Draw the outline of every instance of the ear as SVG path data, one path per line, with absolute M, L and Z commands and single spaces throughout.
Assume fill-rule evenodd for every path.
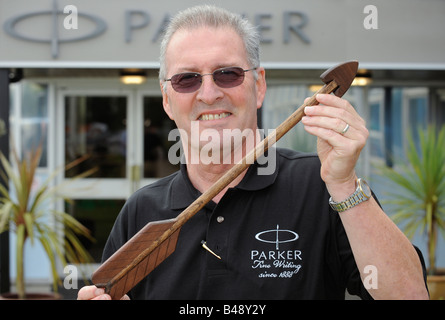
M 172 111 L 170 107 L 168 96 L 165 90 L 164 91 L 164 86 L 162 81 L 160 81 L 160 86 L 162 94 L 163 100 L 163 106 L 164 110 L 171 120 L 174 120 L 173 117 Z
M 256 81 L 256 85 L 257 103 L 257 109 L 261 108 L 262 105 L 264 100 L 267 88 L 265 76 L 265 69 L 262 67 L 257 68 L 258 78 Z

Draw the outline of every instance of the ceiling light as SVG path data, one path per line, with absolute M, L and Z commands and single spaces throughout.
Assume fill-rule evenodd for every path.
M 322 88 L 323 86 L 324 85 L 313 84 L 315 85 L 311 85 L 310 84 L 309 89 L 311 92 L 316 92 Z
M 371 84 L 372 82 L 372 77 L 370 72 L 366 70 L 359 70 L 356 76 L 351 85 L 354 86 L 366 86 Z
M 141 84 L 145 82 L 147 77 L 146 73 L 142 70 L 125 70 L 121 72 L 120 78 L 122 83 L 130 85 L 131 84 Z

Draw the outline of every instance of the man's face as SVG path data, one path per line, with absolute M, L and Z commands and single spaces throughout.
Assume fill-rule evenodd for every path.
M 258 77 L 257 81 L 251 71 L 245 73 L 245 78 L 241 85 L 231 88 L 221 88 L 216 85 L 211 76 L 203 76 L 201 86 L 197 91 L 190 93 L 179 93 L 172 88 L 171 83 L 167 83 L 167 89 L 163 94 L 164 109 L 172 120 L 174 120 L 178 128 L 185 130 L 190 138 L 192 121 L 198 121 L 200 134 L 206 129 L 217 129 L 222 140 L 222 129 L 250 129 L 254 132 L 257 128 L 257 109 L 261 107 L 266 89 L 264 68 L 257 68 Z M 249 69 L 246 52 L 241 39 L 233 30 L 226 28 L 217 29 L 213 28 L 199 28 L 191 30 L 180 30 L 174 34 L 168 46 L 166 55 L 167 73 L 167 78 L 179 73 L 188 72 L 196 72 L 202 74 L 208 74 L 218 69 L 226 67 L 240 67 L 244 69 Z M 194 148 L 200 148 L 209 142 L 192 141 L 188 140 Z

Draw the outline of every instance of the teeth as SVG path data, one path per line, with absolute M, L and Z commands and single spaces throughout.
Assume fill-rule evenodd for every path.
M 203 121 L 211 120 L 215 120 L 224 118 L 229 116 L 230 114 L 231 113 L 223 112 L 225 113 L 217 114 L 204 114 L 200 116 L 198 120 L 205 120 Z

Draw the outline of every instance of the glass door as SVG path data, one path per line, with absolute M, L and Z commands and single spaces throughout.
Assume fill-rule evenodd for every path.
M 174 122 L 168 118 L 162 107 L 162 98 L 157 90 L 143 90 L 139 87 L 118 87 L 113 90 L 98 90 L 67 86 L 59 89 L 56 115 L 57 133 L 56 163 L 60 167 L 83 157 L 87 159 L 64 173 L 60 180 L 67 185 L 62 192 L 73 201 L 63 208 L 90 229 L 96 241 L 92 243 L 86 239 L 84 243 L 94 258 L 93 270 L 101 260 L 103 248 L 116 218 L 127 198 L 138 189 L 178 170 L 180 165 L 171 164 L 168 158 L 168 150 L 177 141 L 169 141 L 168 136 L 171 130 L 175 128 Z M 74 179 L 77 175 L 91 169 L 95 169 L 94 173 L 86 178 Z
M 141 176 L 141 185 L 145 185 L 169 175 L 180 169 L 176 159 L 169 159 L 168 155 L 171 147 L 178 142 L 174 140 L 169 141 L 168 137 L 170 132 L 176 128 L 175 122 L 169 119 L 162 106 L 162 97 L 152 95 L 146 92 L 140 92 L 138 96 L 138 100 L 142 105 L 143 123 L 142 124 L 143 129 L 142 138 L 142 147 L 143 153 L 141 161 L 142 165 Z
M 59 128 L 57 136 L 59 140 L 58 164 L 66 165 L 84 157 L 87 159 L 64 173 L 64 180 L 72 179 L 81 173 L 91 169 L 96 169 L 93 174 L 83 179 L 75 179 L 68 184 L 70 197 L 77 198 L 98 198 L 102 199 L 127 198 L 132 191 L 129 178 L 132 148 L 129 144 L 132 134 L 128 129 L 132 128 L 131 115 L 134 111 L 130 106 L 132 101 L 130 92 L 85 92 L 65 91 L 59 98 L 60 105 L 58 120 Z
M 94 264 L 90 266 L 81 266 L 87 274 L 91 274 L 100 262 L 104 246 L 116 218 L 127 198 L 133 192 L 132 169 L 137 160 L 134 156 L 139 141 L 135 135 L 137 123 L 133 123 L 137 110 L 132 90 L 99 90 L 80 88 L 63 87 L 58 94 L 56 113 L 57 138 L 56 159 L 57 167 L 61 167 L 83 158 L 87 158 L 75 166 L 61 173 L 60 181 L 64 187 L 62 192 L 69 198 L 73 200 L 69 203 L 61 204 L 61 208 L 72 215 L 89 229 L 95 240 L 82 239 L 84 246 L 88 249 L 94 260 Z M 95 169 L 94 173 L 84 178 L 74 178 L 78 175 L 91 169 Z

